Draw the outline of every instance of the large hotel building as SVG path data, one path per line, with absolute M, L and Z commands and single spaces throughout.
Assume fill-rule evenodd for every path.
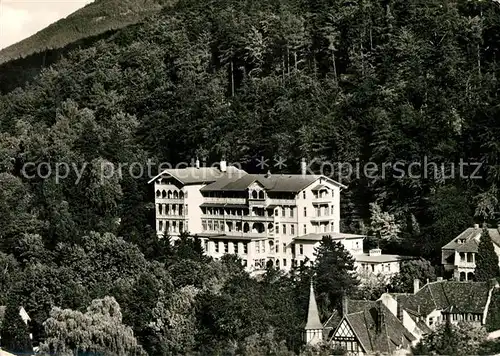
M 217 259 L 226 254 L 238 254 L 249 271 L 263 270 L 269 261 L 275 266 L 287 270 L 297 264 L 314 259 L 314 249 L 319 243 L 324 235 L 328 235 L 344 244 L 353 255 L 363 255 L 363 236 L 343 233 L 339 232 L 340 216 L 340 192 L 345 186 L 325 176 L 319 175 L 307 175 L 304 160 L 302 164 L 302 174 L 249 174 L 222 161 L 218 167 L 200 167 L 198 160 L 194 166 L 180 169 L 166 169 L 149 182 L 154 183 L 157 233 L 162 236 L 168 234 L 175 239 L 183 232 L 187 232 L 200 238 L 207 254 Z

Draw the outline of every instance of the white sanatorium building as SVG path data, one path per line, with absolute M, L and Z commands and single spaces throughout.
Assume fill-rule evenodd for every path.
M 339 231 L 340 217 L 340 192 L 345 186 L 325 176 L 306 174 L 306 163 L 302 161 L 302 174 L 267 174 L 263 175 L 249 174 L 222 161 L 218 167 L 200 167 L 198 160 L 194 166 L 180 169 L 167 169 L 149 181 L 154 183 L 157 233 L 162 236 L 167 234 L 176 239 L 183 231 L 200 237 L 207 254 L 215 258 L 219 258 L 226 253 L 234 253 L 240 256 L 249 271 L 264 269 L 269 260 L 275 266 L 288 271 L 293 264 L 314 259 L 314 247 L 318 246 L 324 235 L 330 235 L 334 239 L 342 242 L 354 257 L 363 255 L 363 235 L 343 234 Z

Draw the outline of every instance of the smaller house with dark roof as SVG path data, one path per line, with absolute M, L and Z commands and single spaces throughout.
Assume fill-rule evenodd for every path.
M 351 300 L 344 296 L 342 303 L 342 313 L 334 312 L 324 325 L 320 323 L 313 289 L 311 285 L 308 318 L 304 332 L 304 341 L 311 346 L 323 341 L 335 348 L 342 348 L 351 355 L 386 354 L 406 354 L 417 339 L 387 307 L 381 300 L 375 301 Z
M 482 230 L 477 223 L 473 228 L 469 228 L 464 231 L 447 244 L 442 247 L 442 261 L 445 271 L 452 273 L 455 279 L 462 281 L 474 280 L 474 275 L 476 264 L 476 259 L 480 239 L 482 232 Z M 492 240 L 496 254 L 500 257 L 500 228 L 489 228 L 488 232 Z
M 421 288 L 418 280 L 414 280 L 414 294 L 397 294 L 385 293 L 380 299 L 402 320 L 406 327 L 412 331 L 414 335 L 426 334 L 426 329 L 433 329 L 439 324 L 447 320 L 454 324 L 465 321 L 478 325 L 485 325 L 492 296 L 498 287 L 498 283 L 493 280 L 489 282 L 453 281 L 440 280 L 428 283 Z

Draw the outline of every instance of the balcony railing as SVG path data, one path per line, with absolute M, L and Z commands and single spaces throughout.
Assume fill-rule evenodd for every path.
M 266 203 L 269 205 L 288 205 L 286 206 L 294 205 L 292 206 L 296 205 L 296 200 L 294 199 L 267 199 Z
M 474 262 L 459 261 L 455 263 L 455 266 L 458 268 L 475 268 L 476 266 L 475 262 Z
M 231 204 L 246 205 L 248 201 L 244 198 L 231 198 L 211 197 L 204 197 L 203 200 L 205 203 L 226 204 Z
M 184 204 L 186 200 L 178 198 L 177 199 L 169 198 L 163 198 L 159 197 L 161 198 L 156 198 L 156 202 L 158 203 L 165 204 Z
M 334 198 L 330 196 L 326 196 L 322 197 L 314 197 L 312 200 L 312 204 L 330 203 L 334 201 Z
M 188 215 L 184 214 L 180 215 L 175 215 L 171 214 L 167 215 L 163 214 L 157 214 L 157 219 L 174 220 L 184 220 L 188 219 Z
M 334 216 L 332 215 L 324 215 L 320 216 L 314 216 L 309 219 L 312 221 L 329 221 L 334 219 Z

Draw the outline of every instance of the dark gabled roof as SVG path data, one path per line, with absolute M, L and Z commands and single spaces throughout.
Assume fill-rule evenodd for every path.
M 219 180 L 231 179 L 229 180 L 238 179 L 248 174 L 244 171 L 232 166 L 227 166 L 226 172 L 222 172 L 218 167 L 189 167 L 178 169 L 167 169 L 163 171 L 148 182 L 149 184 L 162 176 L 167 175 L 171 176 L 183 184 L 206 184 L 216 182 Z
M 455 251 L 460 252 L 478 252 L 478 248 L 479 244 L 474 238 L 464 243 L 459 245 L 455 250 Z
M 476 241 L 476 245 L 482 232 L 482 228 L 468 228 L 455 238 L 443 247 L 441 249 L 457 250 L 458 248 L 462 248 L 461 252 L 474 252 L 475 246 L 471 241 Z M 488 232 L 494 244 L 500 247 L 500 233 L 498 229 L 492 228 L 488 228 Z M 460 240 L 466 240 L 465 244 L 464 243 L 459 243 Z M 467 248 L 463 246 L 467 244 Z
M 322 178 L 340 186 L 345 188 L 345 186 L 324 176 L 313 175 L 289 174 L 270 175 L 248 174 L 235 179 L 233 176 L 227 179 L 220 179 L 202 188 L 201 191 L 245 191 L 252 183 L 256 182 L 269 192 L 290 192 L 295 193 L 304 189 L 319 179 Z
M 459 310 L 462 313 L 467 313 L 482 314 L 486 305 L 490 285 L 486 282 L 469 282 L 447 281 L 438 281 L 429 283 L 420 289 L 416 294 L 398 295 L 396 296 L 398 303 L 402 303 L 404 308 L 422 316 L 426 316 L 434 310 L 446 310 L 453 307 L 455 311 Z
M 404 348 L 409 347 L 415 338 L 381 301 L 348 300 L 348 311 L 345 317 L 366 353 L 393 353 L 400 345 Z M 379 319 L 382 319 L 382 325 L 378 325 Z
M 313 191 L 318 191 L 326 189 L 328 189 L 328 187 L 322 184 L 320 184 L 311 189 Z

